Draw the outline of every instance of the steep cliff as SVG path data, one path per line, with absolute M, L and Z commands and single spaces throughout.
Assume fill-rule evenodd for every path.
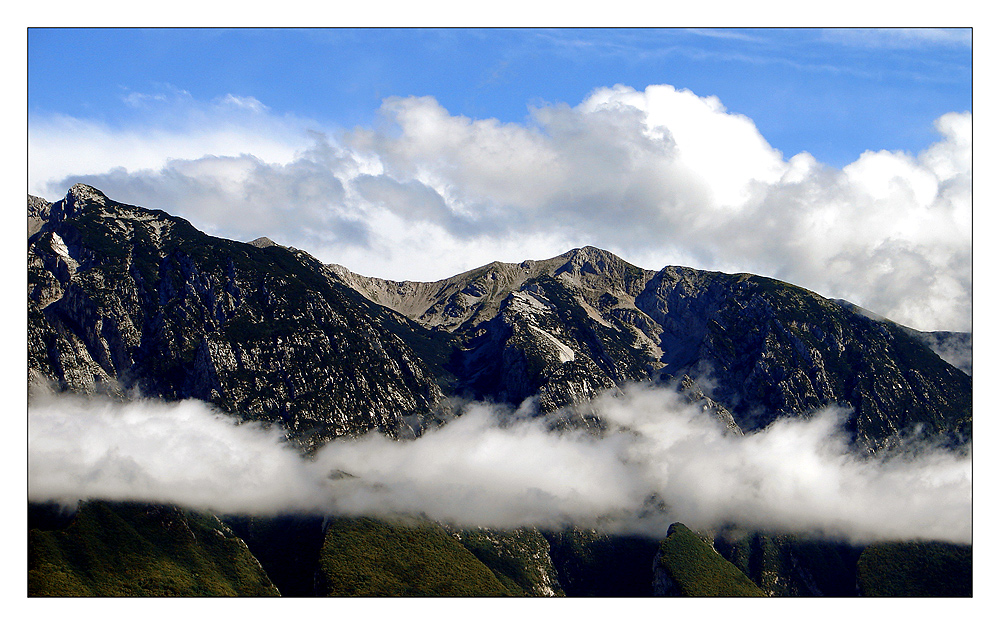
M 427 330 L 363 298 L 329 276 L 320 263 L 303 252 L 274 245 L 260 247 L 207 236 L 182 220 L 157 211 L 116 203 L 91 187 L 75 185 L 65 198 L 52 205 L 48 219 L 28 241 L 28 378 L 52 380 L 62 389 L 124 393 L 133 389 L 151 397 L 203 399 L 242 417 L 281 423 L 296 437 L 311 444 L 376 428 L 392 435 L 413 436 L 422 426 L 409 416 L 428 414 L 442 395 L 431 371 L 410 345 L 425 349 L 435 340 Z
M 847 425 L 861 448 L 874 451 L 919 428 L 967 441 L 971 436 L 971 377 L 943 360 L 902 326 L 859 313 L 856 309 L 780 281 L 747 274 L 730 275 L 669 266 L 656 274 L 637 298 L 637 304 L 663 327 L 661 378 L 683 374 L 709 379 L 710 397 L 730 410 L 743 431 L 759 430 L 783 415 L 802 414 L 831 403 L 850 407 L 853 417 Z
M 951 346 L 955 361 L 971 370 L 970 336 L 916 332 L 841 301 L 827 299 L 801 288 L 766 277 L 666 267 L 657 272 L 640 269 L 605 251 L 587 246 L 547 260 L 516 264 L 494 263 L 436 283 L 393 282 L 358 276 L 339 266 L 330 269 L 367 296 L 429 328 L 450 332 L 460 345 L 449 366 L 458 381 L 457 388 L 478 398 L 515 403 L 536 395 L 542 412 L 588 400 L 601 391 L 632 381 L 654 380 L 672 384 L 706 406 L 732 429 L 750 432 L 761 429 L 783 416 L 807 414 L 826 405 L 841 405 L 852 414 L 846 426 L 861 449 L 874 452 L 918 431 L 948 437 L 958 444 L 971 438 L 971 375 L 938 356 Z
M 770 278 L 668 267 L 656 272 L 636 267 L 605 251 L 586 246 L 547 260 L 495 263 L 434 283 L 398 282 L 363 277 L 262 237 L 249 245 L 212 237 L 165 213 L 117 203 L 91 187 L 76 185 L 56 204 L 29 197 L 28 306 L 28 378 L 55 381 L 61 388 L 108 392 L 136 391 L 169 399 L 194 397 L 248 418 L 279 422 L 308 444 L 376 428 L 395 436 L 419 435 L 445 393 L 516 405 L 533 397 L 540 413 L 581 403 L 623 383 L 652 380 L 674 384 L 736 431 L 756 431 L 785 415 L 803 414 L 834 403 L 850 409 L 848 427 L 860 449 L 874 452 L 914 432 L 947 436 L 957 443 L 971 439 L 971 376 L 940 358 L 927 344 L 967 359 L 968 337 L 915 332 L 852 306 Z

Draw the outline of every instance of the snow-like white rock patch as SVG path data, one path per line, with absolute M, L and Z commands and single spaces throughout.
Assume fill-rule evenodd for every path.
M 153 220 L 148 224 L 151 228 L 150 233 L 154 242 L 158 247 L 162 244 L 162 240 L 165 234 L 168 234 L 172 229 L 172 223 L 161 220 Z
M 559 360 L 564 363 L 575 359 L 575 352 L 568 346 L 557 339 L 551 334 L 534 325 L 529 325 L 530 329 L 551 342 L 556 349 Z
M 590 318 L 605 327 L 609 328 L 613 327 L 601 314 L 601 313 L 581 297 L 577 297 L 576 300 L 581 306 Z
M 52 250 L 59 256 L 67 260 L 72 260 L 69 254 L 68 248 L 62 238 L 56 233 L 52 233 L 51 244 Z
M 511 293 L 512 297 L 510 307 L 516 312 L 528 315 L 547 312 L 549 307 L 529 292 L 523 291 L 515 291 Z

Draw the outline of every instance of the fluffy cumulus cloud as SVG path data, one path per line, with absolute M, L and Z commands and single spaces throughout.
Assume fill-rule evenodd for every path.
M 602 396 L 590 408 L 609 421 L 609 429 L 601 438 L 582 432 L 552 430 L 540 419 L 526 419 L 519 412 L 481 404 L 467 405 L 461 416 L 413 441 L 391 441 L 377 434 L 329 443 L 308 460 L 293 452 L 277 430 L 237 423 L 199 403 L 121 402 L 61 395 L 36 396 L 29 410 L 29 498 L 70 503 L 89 497 L 167 502 L 225 512 L 313 511 L 323 513 L 379 515 L 419 514 L 457 525 L 504 527 L 533 526 L 556 528 L 571 524 L 614 532 L 638 532 L 659 537 L 674 520 L 705 529 L 732 526 L 869 541 L 879 538 L 971 541 L 971 457 L 956 453 L 910 445 L 908 455 L 875 459 L 855 455 L 842 435 L 842 415 L 835 411 L 780 421 L 763 431 L 742 437 L 729 434 L 718 421 L 664 388 L 633 387 L 621 393 Z
M 827 167 L 807 153 L 784 155 L 770 146 L 749 118 L 728 111 L 720 100 L 665 85 L 652 85 L 642 91 L 622 86 L 596 89 L 580 105 L 548 104 L 535 107 L 523 124 L 453 116 L 432 97 L 387 98 L 382 105 L 382 122 L 371 128 L 294 134 L 291 128 L 319 126 L 275 115 L 254 98 L 230 96 L 196 107 L 189 124 L 227 112 L 229 144 L 214 130 L 156 131 L 142 145 L 137 134 L 66 119 L 32 126 L 29 139 L 32 191 L 55 200 L 75 181 L 89 182 L 121 201 L 167 209 L 216 234 L 246 240 L 263 235 L 366 274 L 398 279 L 437 280 L 494 260 L 516 261 L 550 257 L 582 244 L 603 247 L 651 270 L 675 263 L 710 269 L 763 273 L 810 288 L 825 296 L 843 298 L 918 329 L 969 330 L 971 319 L 971 113 L 950 113 L 935 121 L 941 139 L 919 154 L 872 150 L 842 169 Z

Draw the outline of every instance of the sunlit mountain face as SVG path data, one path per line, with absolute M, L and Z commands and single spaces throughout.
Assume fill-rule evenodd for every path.
M 963 594 L 971 541 L 971 374 L 948 362 L 970 362 L 971 335 L 921 333 L 860 308 L 775 279 L 673 266 L 645 270 L 597 247 L 581 247 L 545 260 L 495 262 L 432 283 L 369 278 L 264 238 L 247 243 L 205 235 L 181 217 L 115 201 L 94 187 L 77 183 L 56 203 L 29 196 L 28 308 L 30 585 L 31 594 L 240 594 L 623 595 L 728 593 L 687 577 L 691 571 L 738 570 L 740 594 Z M 131 549 L 150 585 L 114 572 L 122 548 Z M 944 586 L 909 564 L 930 557 L 953 572 Z M 243 569 L 220 568 L 217 535 Z M 86 562 L 71 555 L 81 548 L 102 555 Z M 167 558 L 180 573 L 165 576 L 157 563 Z M 135 536 L 132 548 L 108 537 Z M 616 570 L 617 585 L 598 582 Z
M 32 596 L 970 596 L 972 539 L 972 29 L 680 28 L 31 28 L 26 30 L 28 176 L 27 304 L 28 594 Z M 416 10 L 424 23 L 435 7 L 408 5 L 389 8 L 397 18 Z

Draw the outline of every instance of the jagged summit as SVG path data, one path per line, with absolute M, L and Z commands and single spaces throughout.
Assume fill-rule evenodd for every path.
M 89 215 L 92 220 L 128 219 L 146 221 L 154 219 L 175 222 L 185 221 L 160 210 L 143 208 L 114 201 L 97 188 L 81 183 L 77 183 L 70 187 L 64 197 L 50 204 L 47 221 L 57 222 Z
M 630 300 L 640 292 L 644 282 L 653 276 L 655 272 L 634 266 L 612 253 L 593 246 L 584 246 L 544 260 L 527 260 L 517 263 L 495 261 L 441 280 L 431 282 L 386 280 L 357 274 L 340 265 L 332 264 L 326 266 L 331 273 L 374 301 L 409 317 L 427 327 L 450 330 L 496 313 L 503 299 L 527 283 L 538 280 L 542 276 L 555 277 L 597 296 L 606 292 L 620 293 Z
M 594 246 L 576 248 L 553 258 L 512 263 L 494 262 L 436 282 L 398 282 L 363 277 L 262 237 L 248 243 L 212 237 L 168 213 L 117 203 L 89 185 L 76 185 L 56 203 L 28 196 L 27 377 L 62 390 L 175 400 L 196 398 L 239 418 L 277 424 L 308 451 L 335 437 L 362 435 L 375 429 L 400 438 L 418 436 L 427 428 L 449 427 L 469 399 L 520 406 L 516 417 L 537 417 L 553 428 L 583 427 L 604 432 L 617 426 L 590 400 L 607 391 L 628 393 L 630 384 L 673 386 L 687 398 L 691 418 L 718 419 L 725 437 L 757 431 L 787 414 L 806 419 L 828 405 L 843 407 L 857 451 L 876 452 L 914 432 L 971 441 L 971 377 L 937 357 L 914 332 L 798 287 L 751 274 L 727 274 L 680 267 L 646 271 Z M 671 525 L 660 550 L 631 536 L 610 543 L 587 528 L 557 531 L 439 528 L 429 533 L 407 521 L 330 523 L 330 515 L 261 518 L 226 516 L 241 531 L 232 533 L 221 520 L 155 506 L 100 504 L 99 519 L 83 507 L 72 532 L 48 510 L 33 516 L 42 527 L 30 529 L 29 593 L 47 578 L 57 592 L 87 587 L 75 581 L 112 576 L 135 579 L 134 565 L 108 572 L 117 562 L 132 563 L 137 535 L 162 552 L 145 559 L 177 567 L 171 580 L 200 576 L 190 557 L 245 574 L 318 591 L 377 556 L 383 562 L 432 562 L 415 574 L 438 590 L 449 572 L 479 559 L 510 589 L 550 595 L 561 583 L 569 594 L 590 594 L 587 575 L 607 589 L 607 580 L 632 579 L 632 568 L 646 576 L 628 587 L 628 597 L 649 591 L 652 558 L 655 589 L 687 588 L 685 574 L 695 569 L 708 581 L 734 577 L 721 560 L 723 550 L 779 591 L 798 579 L 812 592 L 854 588 L 859 578 L 845 548 L 759 534 L 736 518 L 710 545 L 680 524 Z M 383 489 L 377 474 L 356 477 L 335 466 L 323 488 L 338 498 L 346 481 L 365 483 L 361 495 Z M 655 490 L 638 512 L 643 525 L 675 513 Z M 119 593 L 174 589 L 142 578 L 139 585 L 116 586 Z M 62 556 L 87 551 L 106 555 L 83 563 Z M 372 594 L 400 592 L 393 580 Z M 962 343 L 962 336 L 934 336 L 939 342 Z M 683 480 L 685 472 L 671 470 L 670 480 Z M 167 560 L 159 546 L 173 544 Z M 738 593 L 710 588 L 702 594 Z
M 255 247 L 260 248 L 264 248 L 278 245 L 274 241 L 269 238 L 265 236 L 261 236 L 249 242 L 249 244 Z
M 60 388 L 86 392 L 136 393 L 168 399 L 201 398 L 244 418 L 283 423 L 292 436 L 306 444 L 376 428 L 404 436 L 416 428 L 403 417 L 428 414 L 442 393 L 424 363 L 412 351 L 414 328 L 325 275 L 320 264 L 303 253 L 278 246 L 264 248 L 210 236 L 168 213 L 118 203 L 85 185 L 75 185 L 63 200 L 56 202 L 41 230 L 28 239 L 29 378 L 47 379 Z
M 83 183 L 75 183 L 68 191 L 66 196 L 67 200 L 71 199 L 75 200 L 97 202 L 102 203 L 108 200 L 108 197 L 99 189 Z
M 92 388 L 97 384 L 140 385 L 162 396 L 202 398 L 262 418 L 273 412 L 302 434 L 311 426 L 338 433 L 400 426 L 403 415 L 430 410 L 441 391 L 514 404 L 535 396 L 543 412 L 580 404 L 605 390 L 635 381 L 681 384 L 688 375 L 710 414 L 729 415 L 739 430 L 756 431 L 782 415 L 800 414 L 832 404 L 850 405 L 854 415 L 848 427 L 866 449 L 875 449 L 921 423 L 934 432 L 965 436 L 971 432 L 971 378 L 935 355 L 925 338 L 794 285 L 750 274 L 729 274 L 670 266 L 654 271 L 638 267 L 603 249 L 586 245 L 549 259 L 491 263 L 436 282 L 394 281 L 364 277 L 262 237 L 248 244 L 211 237 L 165 212 L 117 203 L 92 187 L 80 184 L 49 208 L 49 217 L 29 240 L 29 314 L 37 323 L 30 368 L 68 387 Z M 29 198 L 29 216 L 42 221 L 46 204 Z M 268 387 L 281 400 L 256 398 L 256 389 Z

